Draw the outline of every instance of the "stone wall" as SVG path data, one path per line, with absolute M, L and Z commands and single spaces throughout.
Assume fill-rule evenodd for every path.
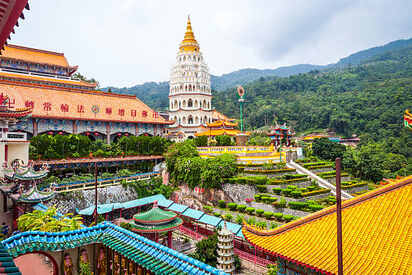
M 225 198 L 226 198 L 230 199 L 226 201 L 232 201 L 236 203 L 245 203 L 245 199 L 248 198 L 254 198 L 254 196 L 257 192 L 257 191 L 254 186 L 249 185 L 233 184 L 224 184 L 223 186 L 223 190 L 225 194 Z

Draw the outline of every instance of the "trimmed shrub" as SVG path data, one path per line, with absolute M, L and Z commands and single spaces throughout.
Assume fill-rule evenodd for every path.
M 267 192 L 267 188 L 266 185 L 257 185 L 256 187 L 259 192 Z
M 237 204 L 235 203 L 227 203 L 227 207 L 231 210 L 233 211 L 237 209 Z
M 212 206 L 211 206 L 205 205 L 207 206 L 203 206 L 204 211 L 208 213 L 211 213 L 213 209 Z
M 237 210 L 240 212 L 245 212 L 246 208 L 246 205 L 237 205 Z
M 218 202 L 218 206 L 221 208 L 225 208 L 226 206 L 226 202 L 223 200 L 219 200 Z
M 272 189 L 273 193 L 280 195 L 282 191 L 282 188 L 278 187 Z
M 283 218 L 286 222 L 289 222 L 293 220 L 294 218 L 294 216 L 292 215 L 284 215 Z
M 251 207 L 247 207 L 246 210 L 247 213 L 251 215 L 254 214 L 255 210 L 255 208 Z
M 254 197 L 256 202 L 260 202 L 261 200 L 261 194 L 255 194 Z
M 232 222 L 233 216 L 229 213 L 228 212 L 225 216 L 224 214 L 224 218 L 225 220 L 230 222 L 231 220 Z
M 254 217 L 250 217 L 247 221 L 247 223 L 252 225 L 256 224 L 256 218 Z
M 258 216 L 262 216 L 264 212 L 264 210 L 262 209 L 256 209 L 255 211 Z
M 308 207 L 312 212 L 315 212 L 323 209 L 323 206 L 322 205 L 314 204 L 309 204 Z
M 288 185 L 287 188 L 288 189 L 294 190 L 297 189 L 297 186 L 293 185 Z
M 273 206 L 277 208 L 285 208 L 287 205 L 287 203 L 285 199 L 283 198 L 281 198 L 280 201 L 275 201 L 277 202 L 272 203 Z
M 278 227 L 278 224 L 275 222 L 271 222 L 270 225 L 270 229 L 273 229 Z
M 293 191 L 289 194 L 294 198 L 301 198 L 302 196 L 302 191 L 298 190 L 297 191 Z
M 307 207 L 308 205 L 308 203 L 306 202 L 298 202 L 300 201 L 294 202 L 292 201 L 288 203 L 289 207 L 289 208 L 297 210 L 301 210 Z
M 274 213 L 272 212 L 265 211 L 263 214 L 266 219 L 271 219 L 272 218 Z
M 326 188 L 322 188 L 317 190 L 307 192 L 300 194 L 303 196 L 301 197 L 306 197 L 320 194 L 329 193 L 330 191 L 331 190 Z
M 217 217 L 221 217 L 221 214 L 218 212 L 214 212 L 213 215 Z
M 255 225 L 259 228 L 266 229 L 267 227 L 267 226 L 266 222 L 262 221 L 260 222 L 256 222 Z
M 262 198 L 264 202 L 268 204 L 272 204 L 272 203 L 277 201 L 277 198 L 275 197 L 268 197 L 270 196 Z
M 241 224 L 243 223 L 244 217 L 243 215 L 238 215 L 236 218 L 236 223 Z
M 273 216 L 277 219 L 275 220 L 282 221 L 283 219 L 283 213 L 274 213 Z

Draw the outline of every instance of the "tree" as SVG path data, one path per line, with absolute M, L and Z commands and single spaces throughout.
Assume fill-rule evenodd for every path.
M 328 138 L 318 138 L 313 141 L 312 146 L 313 154 L 323 159 L 333 161 L 338 157 L 342 158 L 343 155 L 346 149 L 347 148 L 343 145 L 335 142 L 330 141 Z
M 189 255 L 193 258 L 205 263 L 214 267 L 216 267 L 217 261 L 217 245 L 218 241 L 217 236 L 217 232 L 214 233 L 214 234 L 207 237 L 207 238 L 200 241 L 196 244 L 196 248 L 195 252 Z M 239 258 L 236 254 L 234 257 L 235 263 L 235 271 L 240 271 L 241 267 L 241 263 Z
M 73 214 L 69 213 L 58 218 L 57 210 L 54 206 L 49 208 L 45 211 L 37 210 L 22 215 L 17 219 L 18 227 L 19 231 L 33 231 L 54 232 L 58 232 L 69 231 L 73 230 L 80 229 L 82 225 L 82 218 L 79 216 L 73 216 Z

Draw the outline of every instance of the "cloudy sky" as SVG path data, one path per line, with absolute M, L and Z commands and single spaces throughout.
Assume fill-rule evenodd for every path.
M 79 65 L 79 71 L 86 76 L 96 78 L 104 86 L 126 87 L 149 81 L 168 81 L 170 69 L 174 65 L 176 52 L 184 34 L 187 15 L 190 14 L 194 32 L 212 74 L 218 75 L 243 68 L 271 68 L 302 63 L 323 64 L 332 63 L 354 52 L 371 47 L 378 46 L 394 40 L 412 38 L 412 22 L 411 17 L 412 1 L 408 0 L 340 0 L 336 1 L 326 0 L 206 0 L 181 0 L 39 0 L 30 2 L 31 10 L 25 12 L 26 18 L 12 37 L 11 43 L 60 52 L 64 52 L 71 65 Z

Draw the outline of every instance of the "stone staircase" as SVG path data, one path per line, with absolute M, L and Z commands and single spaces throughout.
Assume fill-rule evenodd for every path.
M 319 185 L 319 186 L 330 189 L 332 194 L 336 195 L 336 189 L 335 185 L 331 184 L 331 183 L 324 179 L 323 179 L 314 173 L 310 171 L 302 166 L 292 161 L 291 161 L 287 163 L 287 167 L 297 169 L 295 170 L 299 173 L 308 175 L 308 177 L 316 181 Z M 353 196 L 346 192 L 342 190 L 341 191 L 341 195 L 342 199 L 348 199 L 353 198 Z

